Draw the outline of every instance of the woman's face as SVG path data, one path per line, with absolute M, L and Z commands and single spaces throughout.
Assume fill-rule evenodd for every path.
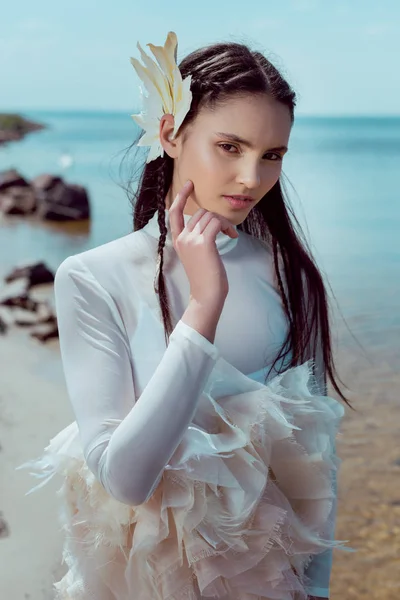
M 173 141 L 167 139 L 173 128 L 173 117 L 164 116 L 160 128 L 160 136 L 165 150 L 174 160 L 174 171 L 172 185 L 165 200 L 168 208 L 188 178 L 194 183 L 194 190 L 187 202 L 184 213 L 192 215 L 200 208 L 220 214 L 236 225 L 244 221 L 251 210 L 274 185 L 279 178 L 282 168 L 282 159 L 287 150 L 291 127 L 290 111 L 287 107 L 264 94 L 232 98 L 219 108 L 201 110 L 195 120 Z M 234 208 L 225 196 L 248 195 L 252 200 L 243 208 Z

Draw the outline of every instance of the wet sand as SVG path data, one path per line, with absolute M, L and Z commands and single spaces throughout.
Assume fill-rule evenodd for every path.
M 365 328 L 356 334 L 364 349 L 359 349 L 346 333 L 342 334 L 337 363 L 341 377 L 351 389 L 347 394 L 357 412 L 347 409 L 338 441 L 338 454 L 342 459 L 339 481 L 339 499 L 336 538 L 349 540 L 349 545 L 357 549 L 356 553 L 335 552 L 331 583 L 331 600 L 394 600 L 400 597 L 400 577 L 395 575 L 400 563 L 400 448 L 398 443 L 400 430 L 400 348 L 398 330 L 380 331 L 378 337 Z M 63 380 L 58 341 L 53 341 L 44 346 L 29 337 L 28 331 L 12 328 L 6 336 L 0 336 L 0 358 L 2 366 L 0 376 L 0 467 L 1 489 L 0 510 L 5 524 L 0 535 L 0 597 L 15 600 L 49 600 L 54 597 L 51 588 L 52 580 L 61 578 L 64 569 L 60 564 L 62 537 L 58 527 L 56 490 L 60 481 L 54 481 L 31 496 L 23 495 L 36 481 L 25 471 L 15 471 L 16 466 L 29 459 L 39 456 L 51 437 L 73 420 Z
M 361 354 L 347 348 L 345 342 L 338 358 L 338 363 L 342 377 L 354 391 L 349 395 L 356 412 L 347 409 L 338 443 L 338 453 L 342 460 L 339 478 L 339 499 L 336 538 L 349 540 L 349 545 L 358 551 L 352 554 L 335 551 L 331 582 L 331 599 L 336 600 L 397 600 L 400 596 L 400 370 L 400 335 L 397 329 L 380 332 L 379 338 L 366 334 L 358 336 L 368 353 L 368 360 Z

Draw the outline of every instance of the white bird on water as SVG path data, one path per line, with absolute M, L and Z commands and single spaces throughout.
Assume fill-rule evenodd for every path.
M 65 170 L 69 168 L 74 164 L 74 160 L 72 156 L 71 155 L 67 153 L 62 153 L 64 154 L 61 154 L 58 160 L 59 165 Z

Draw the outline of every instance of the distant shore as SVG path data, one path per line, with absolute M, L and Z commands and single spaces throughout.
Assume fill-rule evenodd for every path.
M 3 144 L 14 141 L 18 141 L 24 138 L 29 133 L 47 128 L 44 124 L 31 121 L 20 115 L 15 113 L 0 113 L 0 146 Z

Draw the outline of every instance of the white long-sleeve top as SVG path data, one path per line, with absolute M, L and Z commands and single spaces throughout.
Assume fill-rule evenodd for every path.
M 272 255 L 266 244 L 241 231 L 235 240 L 219 232 L 216 242 L 228 276 L 229 292 L 217 327 L 214 344 L 180 320 L 189 302 L 189 283 L 183 267 L 174 249 L 166 210 L 168 231 L 165 249 L 164 272 L 175 326 L 166 349 L 161 315 L 153 284 L 155 275 L 159 232 L 156 213 L 143 229 L 65 260 L 56 272 L 55 295 L 63 366 L 69 395 L 79 429 L 85 458 L 90 469 L 111 496 L 126 504 L 139 505 L 149 498 L 157 485 L 166 466 L 195 415 L 198 402 L 205 384 L 219 355 L 248 377 L 263 381 L 287 334 L 287 322 L 276 283 Z M 308 590 L 311 595 L 328 597 L 332 552 L 327 551 L 315 556 L 307 572 L 315 584 Z M 273 370 L 268 379 L 277 373 Z

